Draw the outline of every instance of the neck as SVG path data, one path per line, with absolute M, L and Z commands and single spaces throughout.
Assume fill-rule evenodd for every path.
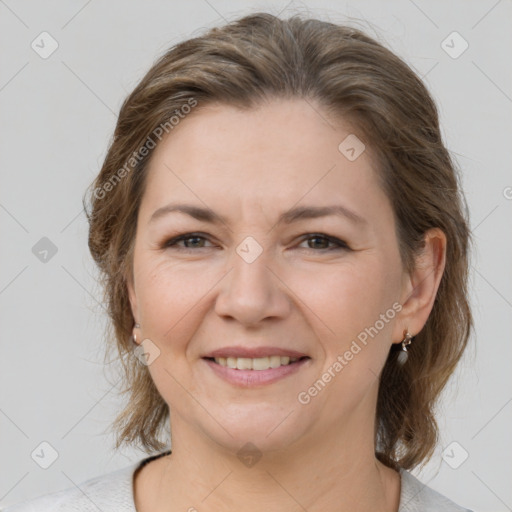
M 255 464 L 245 464 L 234 454 L 193 429 L 175 414 L 171 426 L 172 437 L 178 440 L 172 448 L 172 454 L 162 458 L 152 492 L 152 511 L 187 510 L 205 512 L 223 510 L 243 510 L 247 512 L 306 510 L 310 512 L 322 511 L 397 512 L 399 505 L 400 477 L 397 472 L 385 466 L 374 457 L 374 426 L 372 422 L 353 421 L 351 425 L 333 424 L 330 429 L 311 433 L 283 449 L 265 452 Z

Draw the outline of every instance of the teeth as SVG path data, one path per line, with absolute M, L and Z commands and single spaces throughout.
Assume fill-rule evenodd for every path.
M 233 369 L 246 370 L 264 370 L 290 364 L 298 360 L 298 358 L 291 358 L 288 356 L 268 356 L 270 357 L 254 358 L 236 358 L 232 357 L 224 358 L 222 357 L 218 358 L 214 358 L 215 362 L 223 366 L 226 366 Z

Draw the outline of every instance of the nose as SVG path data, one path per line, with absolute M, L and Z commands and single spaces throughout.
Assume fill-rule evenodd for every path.
M 246 325 L 254 325 L 268 318 L 285 318 L 289 313 L 291 306 L 291 301 L 288 294 L 289 290 L 267 256 L 264 250 L 256 259 L 245 258 L 235 251 L 230 261 L 230 272 L 221 282 L 215 306 L 215 311 L 219 316 L 232 318 Z

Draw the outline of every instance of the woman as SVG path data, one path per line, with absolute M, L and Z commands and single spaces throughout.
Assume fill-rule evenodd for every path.
M 420 482 L 408 470 L 427 462 L 435 449 L 438 431 L 433 412 L 438 398 L 465 349 L 473 325 L 466 288 L 470 237 L 465 204 L 456 169 L 441 139 L 436 106 L 422 82 L 397 56 L 358 30 L 297 16 L 284 20 L 263 13 L 250 15 L 175 46 L 160 58 L 124 102 L 108 154 L 88 196 L 89 248 L 101 271 L 111 320 L 113 345 L 120 351 L 130 401 L 116 420 L 117 444 L 136 443 L 157 453 L 123 469 L 9 510 L 33 510 L 243 511 L 467 511 Z M 172 451 L 159 438 L 168 425 Z

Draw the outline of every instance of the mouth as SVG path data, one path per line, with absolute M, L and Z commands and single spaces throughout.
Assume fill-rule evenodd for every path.
M 311 359 L 309 356 L 296 357 L 272 355 L 268 356 L 253 358 L 239 357 L 203 357 L 202 359 L 216 376 L 234 386 L 244 388 L 253 388 L 271 384 L 276 382 L 298 372 L 302 369 L 310 365 Z
M 278 368 L 284 366 L 289 366 L 303 360 L 310 359 L 308 356 L 296 357 L 274 355 L 256 358 L 238 357 L 208 357 L 202 358 L 221 366 L 236 370 L 242 370 L 263 371 Z

